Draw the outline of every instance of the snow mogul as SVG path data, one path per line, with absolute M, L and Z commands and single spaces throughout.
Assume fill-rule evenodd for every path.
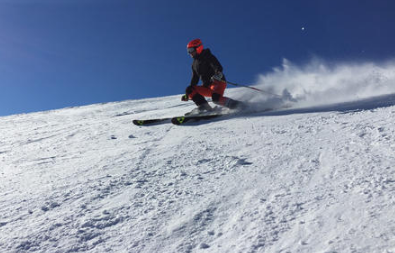
M 213 102 L 218 105 L 227 107 L 231 109 L 242 109 L 243 104 L 239 101 L 223 96 L 227 85 L 225 77 L 223 73 L 223 68 L 217 58 L 211 53 L 210 49 L 204 49 L 201 39 L 194 39 L 187 44 L 187 53 L 193 58 L 192 69 L 192 76 L 190 84 L 186 89 L 186 94 L 182 96 L 182 101 L 188 101 L 190 98 L 197 106 L 198 112 L 201 113 L 208 111 L 212 111 L 213 109 L 208 103 L 205 97 L 211 97 Z M 202 85 L 198 86 L 199 79 L 202 81 Z

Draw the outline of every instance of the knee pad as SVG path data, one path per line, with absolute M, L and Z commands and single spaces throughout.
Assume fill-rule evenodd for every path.
M 212 99 L 214 103 L 218 103 L 219 102 L 221 97 L 223 97 L 221 95 L 217 93 L 213 93 L 212 95 Z
M 192 99 L 195 103 L 197 106 L 207 103 L 206 99 L 200 94 L 198 93 L 196 93 L 193 97 Z

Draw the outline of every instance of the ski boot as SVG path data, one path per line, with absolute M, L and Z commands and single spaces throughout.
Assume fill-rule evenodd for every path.
M 213 109 L 208 103 L 207 103 L 205 103 L 198 106 L 198 107 L 189 112 L 185 113 L 185 116 L 192 115 L 199 115 L 208 113 L 214 110 Z

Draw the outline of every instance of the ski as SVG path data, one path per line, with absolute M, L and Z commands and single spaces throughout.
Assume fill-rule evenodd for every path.
M 155 124 L 164 123 L 167 121 L 169 121 L 169 123 L 172 118 L 155 118 L 157 119 L 153 119 L 137 120 L 133 120 L 133 124 L 137 125 L 138 126 L 151 125 Z
M 176 125 L 181 125 L 190 122 L 196 122 L 202 120 L 208 120 L 220 117 L 232 117 L 238 115 L 247 115 L 256 113 L 269 112 L 275 110 L 271 108 L 265 108 L 267 109 L 263 109 L 256 111 L 242 111 L 224 112 L 220 112 L 208 114 L 199 114 L 189 115 L 174 117 L 171 120 L 172 123 Z
M 180 125 L 184 124 L 188 122 L 196 122 L 202 120 L 207 120 L 219 117 L 226 115 L 227 114 L 209 114 L 207 115 L 192 115 L 173 117 L 171 120 L 172 123 L 176 125 Z
M 152 125 L 157 124 L 170 123 L 170 122 L 176 125 L 179 125 L 184 124 L 188 122 L 196 122 L 202 120 L 206 120 L 226 115 L 227 114 L 218 114 L 200 115 L 196 115 L 176 116 L 177 117 L 163 118 L 148 119 L 138 120 L 133 120 L 133 124 L 140 126 Z
M 133 120 L 133 124 L 137 125 L 138 126 L 142 126 L 160 124 L 170 123 L 177 125 L 182 125 L 187 123 L 200 121 L 203 120 L 208 120 L 220 117 L 239 115 L 247 115 L 256 113 L 269 112 L 274 110 L 276 109 L 271 108 L 267 108 L 262 110 L 252 111 L 227 112 L 223 113 L 219 112 L 210 114 L 189 114 L 182 116 L 171 117 L 161 118 L 148 119 L 138 120 Z

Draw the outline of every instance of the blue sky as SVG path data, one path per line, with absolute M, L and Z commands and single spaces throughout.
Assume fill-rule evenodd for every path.
M 205 47 L 210 48 L 224 66 L 224 71 L 229 81 L 246 84 L 252 84 L 259 74 L 264 74 L 279 66 L 284 58 L 299 65 L 307 62 L 314 56 L 330 62 L 357 61 L 381 61 L 394 58 L 395 32 L 395 0 L 289 0 L 223 1 L 203 0 L 199 1 L 125 0 L 0 0 L 0 116 L 96 103 L 181 94 L 189 83 L 191 74 L 190 66 L 192 59 L 186 54 L 186 43 L 195 38 L 202 38 Z

